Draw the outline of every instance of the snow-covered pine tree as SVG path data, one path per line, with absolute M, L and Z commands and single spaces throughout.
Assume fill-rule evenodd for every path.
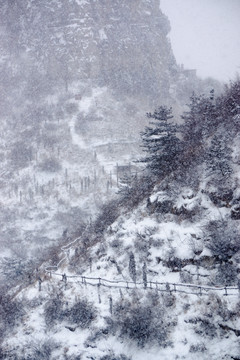
M 202 163 L 205 153 L 206 146 L 205 143 L 206 139 L 214 134 L 218 125 L 218 115 L 216 107 L 216 102 L 214 96 L 214 90 L 211 90 L 209 98 L 204 95 L 197 96 L 194 92 L 190 98 L 190 104 L 188 104 L 189 110 L 184 112 L 182 116 L 181 116 L 185 123 L 181 127 L 182 137 L 184 145 L 184 162 L 187 166 L 191 163 Z
M 165 106 L 160 106 L 157 111 L 156 109 L 153 114 L 151 113 L 147 113 L 147 117 L 156 121 L 150 121 L 151 126 L 147 126 L 143 132 L 141 132 L 142 142 L 142 146 L 144 150 L 147 154 L 140 162 L 146 163 L 146 168 L 153 174 L 158 176 L 161 175 L 165 175 L 171 173 L 175 169 L 178 162 L 181 149 L 181 142 L 176 135 L 177 131 L 177 124 L 167 122 L 173 118 L 172 109 Z
M 136 264 L 134 255 L 131 251 L 129 258 L 129 273 L 133 281 L 136 283 Z
M 136 174 L 126 173 L 120 178 L 119 183 L 119 189 L 118 194 L 122 195 L 123 197 L 127 197 L 131 195 L 131 191 L 133 186 L 137 179 L 137 175 Z
M 142 269 L 143 281 L 144 287 L 146 290 L 147 286 L 147 266 L 145 261 Z
M 209 175 L 215 175 L 222 178 L 226 178 L 230 176 L 233 170 L 232 171 L 231 164 L 231 154 L 232 150 L 228 147 L 223 137 L 221 136 L 214 135 L 211 141 L 211 144 L 207 152 L 206 157 L 206 165 Z

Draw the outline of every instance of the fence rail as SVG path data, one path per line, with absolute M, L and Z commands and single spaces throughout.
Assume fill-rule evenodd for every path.
M 67 283 L 79 283 L 81 284 L 100 287 L 101 286 L 111 288 L 139 289 L 150 289 L 165 292 L 174 293 L 178 292 L 182 293 L 198 295 L 206 295 L 213 291 L 215 292 L 219 292 L 223 295 L 238 295 L 240 289 L 236 286 L 222 286 L 216 287 L 204 285 L 205 286 L 200 285 L 179 283 L 161 282 L 156 281 L 140 282 L 136 282 L 121 280 L 111 280 L 99 277 L 90 277 L 79 275 L 69 275 L 48 271 L 50 277 L 56 276 L 62 278 L 61 280 Z
M 59 268 L 62 263 L 68 258 L 68 253 L 71 249 L 74 244 L 81 239 L 88 229 L 88 224 L 80 237 L 78 237 L 61 248 L 64 255 L 62 259 L 55 265 L 45 267 L 45 271 L 51 276 L 60 276 L 65 283 L 70 282 L 77 282 L 85 285 L 96 286 L 102 286 L 110 288 L 114 288 L 137 289 L 154 289 L 158 291 L 173 293 L 179 292 L 180 293 L 199 295 L 207 295 L 211 291 L 219 292 L 222 295 L 240 295 L 240 286 L 222 286 L 214 287 L 205 285 L 203 286 L 201 285 L 178 283 L 160 282 L 156 281 L 136 282 L 121 280 L 111 280 L 102 278 L 88 277 L 80 275 L 67 275 L 62 273 L 56 272 Z

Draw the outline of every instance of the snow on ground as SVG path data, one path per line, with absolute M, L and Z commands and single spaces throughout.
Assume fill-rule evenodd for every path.
M 186 294 L 176 294 L 173 306 L 165 310 L 171 312 L 171 318 L 177 318 L 177 322 L 173 328 L 169 339 L 172 345 L 162 348 L 153 343 L 142 348 L 137 346 L 132 340 L 110 334 L 93 336 L 106 327 L 105 317 L 112 317 L 110 310 L 110 299 L 111 297 L 113 306 L 122 299 L 131 299 L 135 290 L 127 289 L 111 289 L 95 286 L 88 286 L 80 282 L 76 283 L 69 280 L 65 288 L 63 281 L 53 278 L 42 283 L 42 291 L 38 292 L 38 283 L 19 293 L 18 297 L 32 302 L 33 308 L 29 310 L 25 317 L 25 321 L 5 344 L 9 349 L 21 346 L 28 348 L 31 340 L 43 342 L 48 338 L 62 346 L 53 353 L 60 359 L 64 359 L 63 348 L 66 356 L 81 355 L 81 359 L 86 360 L 90 358 L 99 359 L 105 355 L 114 356 L 124 354 L 134 360 L 141 360 L 146 359 L 153 360 L 157 358 L 169 360 L 180 359 L 194 360 L 200 355 L 202 360 L 208 359 L 219 360 L 223 354 L 229 353 L 236 356 L 239 352 L 239 345 L 237 337 L 232 333 L 228 334 L 219 341 L 219 337 L 207 337 L 199 331 L 199 335 L 195 330 L 199 328 L 195 320 L 213 311 L 217 311 L 217 296 L 210 293 L 211 305 L 213 310 L 207 308 L 206 297 Z M 53 291 L 57 294 L 62 292 L 61 299 L 69 308 L 79 300 L 88 299 L 97 310 L 97 319 L 86 329 L 77 328 L 72 332 L 68 327 L 72 324 L 59 323 L 47 329 L 44 320 L 44 309 L 46 302 L 51 299 Z M 234 310 L 239 297 L 226 297 L 221 299 L 227 304 L 228 308 Z M 152 296 L 156 290 L 139 290 L 139 297 Z M 227 348 L 231 341 L 231 349 Z M 229 326 L 233 326 L 230 320 Z M 236 322 L 235 327 L 240 326 Z M 219 328 L 215 329 L 219 334 Z M 109 276 L 113 276 L 110 271 Z
M 172 286 L 169 290 L 166 284 L 179 284 L 177 290 L 184 289 L 183 285 L 209 285 L 209 279 L 216 271 L 203 266 L 197 266 L 193 262 L 212 255 L 204 245 L 202 229 L 209 220 L 223 219 L 230 211 L 228 207 L 217 208 L 209 198 L 203 183 L 201 190 L 194 192 L 191 188 L 175 189 L 173 194 L 157 189 L 150 197 L 150 203 L 160 204 L 165 201 L 172 201 L 174 208 L 189 211 L 202 207 L 197 219 L 179 218 L 173 213 L 159 213 L 149 210 L 145 201 L 132 211 L 123 213 L 107 230 L 104 238 L 89 250 L 89 259 L 84 261 L 81 257 L 75 267 L 71 266 L 77 247 L 81 247 L 81 238 L 73 244 L 69 252 L 63 250 L 59 257 L 63 260 L 56 272 L 60 275 L 53 274 L 51 278 L 43 272 L 48 263 L 42 266 L 40 276 L 43 281 L 39 292 L 38 275 L 35 274 L 35 282 L 22 290 L 18 289 L 17 299 L 24 302 L 27 309 L 24 319 L 4 345 L 8 348 L 30 348 L 31 342 L 40 340 L 43 345 L 48 338 L 53 342 L 59 343 L 61 347 L 54 350 L 54 355 L 61 360 L 78 354 L 83 359 L 99 359 L 105 355 L 112 357 L 123 354 L 135 360 L 176 359 L 196 360 L 196 358 L 217 360 L 223 356 L 227 359 L 228 353 L 238 357 L 240 352 L 237 336 L 232 332 L 223 332 L 218 324 L 225 323 L 231 328 L 239 329 L 239 318 L 230 317 L 226 320 L 221 312 L 224 305 L 226 313 L 237 313 L 237 304 L 240 298 L 235 287 L 226 297 L 224 288 L 217 290 L 207 289 L 202 296 L 198 288 L 195 294 L 174 292 Z M 19 170 L 19 178 L 28 179 L 28 184 L 39 188 L 33 199 L 29 198 L 23 184 L 21 190 L 26 192 L 20 197 L 19 188 L 16 196 L 2 193 L 0 201 L 12 209 L 17 208 L 14 227 L 23 238 L 25 233 L 39 234 L 53 240 L 60 236 L 66 226 L 60 215 L 69 211 L 70 205 L 87 211 L 88 216 L 95 210 L 94 205 L 100 192 L 104 200 L 108 197 L 106 184 L 112 171 L 113 191 L 117 190 L 114 169 L 114 161 L 100 153 L 92 167 L 87 155 L 93 159 L 91 145 L 76 130 L 75 123 L 78 115 L 65 117 L 64 131 L 68 133 L 71 140 L 64 156 L 61 160 L 62 169 L 56 173 L 41 172 L 35 163 L 35 177 L 30 177 L 29 169 Z M 165 309 L 166 315 L 178 320 L 173 324 L 168 346 L 160 348 L 155 342 L 143 348 L 138 347 L 134 341 L 116 332 L 106 332 L 106 318 L 115 318 L 111 311 L 111 300 L 113 309 L 117 303 L 131 302 L 136 293 L 140 301 L 151 299 L 156 293 L 162 301 L 170 300 Z M 76 302 L 86 299 L 97 312 L 97 318 L 85 329 L 75 328 L 65 320 L 47 327 L 45 323 L 44 309 L 54 296 L 59 296 L 66 308 L 71 308 Z M 85 116 L 100 102 L 98 109 L 100 117 L 106 93 L 106 88 L 95 88 L 91 93 L 83 95 L 78 104 L 78 111 Z M 130 257 L 133 253 L 135 259 L 137 284 L 125 285 L 133 281 L 130 271 Z M 80 182 L 88 176 L 95 188 L 87 191 Z M 204 322 L 213 323 L 214 337 L 203 331 Z M 117 282 L 122 281 L 122 288 L 110 287 L 99 278 Z M 148 287 L 143 290 L 143 263 L 146 263 Z M 97 141 L 94 146 L 105 145 L 109 143 L 104 138 Z M 150 282 L 161 282 L 165 284 L 165 288 L 154 287 Z M 183 268 L 168 264 L 175 260 L 184 264 Z M 96 169 L 100 178 L 99 183 L 93 183 Z M 67 274 L 67 283 L 61 280 L 63 273 Z M 82 277 L 94 278 L 86 283 Z M 48 102 L 55 103 L 57 99 L 49 98 Z M 78 94 L 77 85 L 71 91 Z M 84 161 L 77 159 L 82 153 Z M 103 165 L 109 174 L 102 172 Z M 36 236 L 40 246 L 42 240 Z M 67 103 L 74 103 L 72 98 Z M 75 229 L 78 218 L 74 222 Z M 44 149 L 41 156 L 45 156 Z
M 3 230 L 7 241 L 9 229 L 12 227 L 17 231 L 18 235 L 24 242 L 27 237 L 26 232 L 34 237 L 39 237 L 44 234 L 50 239 L 54 241 L 60 237 L 65 229 L 71 225 L 66 222 L 59 223 L 56 217 L 60 213 L 68 213 L 70 207 L 77 207 L 87 212 L 88 217 L 96 215 L 96 210 L 100 203 L 105 201 L 115 190 L 111 188 L 107 188 L 107 182 L 110 174 L 103 172 L 104 162 L 93 161 L 93 150 L 75 130 L 75 116 L 69 116 L 66 127 L 70 129 L 71 143 L 69 147 L 76 146 L 79 151 L 83 150 L 87 151 L 84 162 L 72 152 L 67 153 L 60 159 L 62 168 L 59 172 L 54 172 L 40 171 L 37 165 L 37 161 L 33 160 L 34 171 L 28 168 L 20 169 L 17 177 L 12 179 L 10 184 L 7 184 L 10 190 L 1 193 L 0 201 L 5 209 L 13 214 L 14 218 L 14 225 L 11 221 L 10 215 L 7 220 L 8 224 L 5 231 L 6 221 L 3 225 Z M 88 107 L 94 102 L 96 97 L 103 93 L 105 89 L 94 89 L 92 96 L 88 96 L 83 97 L 80 107 L 81 111 L 88 111 Z M 43 149 L 42 154 L 40 150 L 38 156 L 41 162 L 41 156 L 46 156 Z M 91 188 L 86 190 L 86 180 L 91 183 Z M 48 98 L 51 103 L 57 99 Z M 93 183 L 96 176 L 98 184 Z M 115 183 L 113 177 L 111 182 Z M 15 193 L 13 190 L 15 186 Z
M 68 256 L 59 268 L 58 273 L 66 273 L 68 277 L 66 285 L 60 276 L 52 274 L 52 278 L 46 278 L 41 285 L 40 293 L 38 281 L 18 294 L 18 299 L 31 302 L 32 306 L 28 311 L 25 320 L 5 345 L 10 349 L 19 347 L 19 343 L 29 349 L 31 339 L 38 339 L 43 343 L 48 338 L 61 346 L 52 352 L 59 360 L 78 355 L 85 360 L 90 358 L 99 359 L 106 355 L 114 357 L 124 354 L 134 360 L 142 360 L 146 358 L 152 360 L 159 358 L 169 360 L 181 359 L 194 360 L 200 356 L 204 360 L 212 359 L 217 360 L 228 354 L 236 357 L 239 352 L 238 337 L 232 332 L 222 333 L 218 324 L 224 322 L 220 314 L 221 303 L 234 313 L 238 302 L 238 294 L 224 296 L 224 290 L 220 292 L 209 290 L 208 294 L 198 295 L 179 293 L 160 292 L 156 288 L 138 289 L 117 288 L 85 284 L 81 277 L 71 278 L 76 273 L 69 269 L 68 262 L 74 254 L 74 248 L 78 246 L 77 241 Z M 135 254 L 138 280 L 142 281 L 138 265 L 138 259 L 141 251 L 136 246 L 136 238 L 140 235 L 137 241 L 144 240 L 144 235 L 151 240 L 152 244 L 148 257 L 148 281 L 155 280 L 171 283 L 178 283 L 181 279 L 178 272 L 173 272 L 161 263 L 157 264 L 155 260 L 159 255 L 163 260 L 167 258 L 167 253 L 172 248 L 181 259 L 190 259 L 193 255 L 191 248 L 191 233 L 197 236 L 199 229 L 192 224 L 186 224 L 182 227 L 172 221 L 159 223 L 153 214 L 144 215 L 144 204 L 130 214 L 123 215 L 108 229 L 105 242 L 96 245 L 91 249 L 92 265 L 81 263 L 84 270 L 81 276 L 88 276 L 94 278 L 105 278 L 111 280 L 131 281 L 129 274 L 129 255 L 131 251 Z M 140 299 L 147 299 L 155 294 L 159 296 L 169 296 L 174 302 L 165 311 L 173 319 L 177 319 L 169 337 L 170 345 L 161 348 L 155 343 L 147 344 L 144 348 L 138 347 L 134 341 L 123 336 L 119 336 L 118 332 L 114 334 L 106 332 L 104 336 L 101 330 L 106 328 L 106 319 L 113 317 L 111 310 L 111 302 L 114 310 L 116 303 L 130 300 L 137 294 Z M 53 295 L 61 294 L 61 301 L 70 309 L 77 301 L 87 299 L 97 311 L 97 317 L 89 327 L 85 329 L 78 327 L 73 331 L 69 329 L 72 325 L 65 322 L 61 322 L 47 329 L 44 319 L 44 309 L 48 300 L 52 299 Z M 214 336 L 204 332 L 204 320 L 213 323 L 212 329 Z M 228 319 L 227 326 L 234 328 L 239 328 L 239 321 Z M 185 271 L 196 275 L 196 267 L 192 265 L 187 265 Z M 209 275 L 209 270 L 200 267 L 199 274 L 203 276 Z M 112 247 L 114 241 L 119 243 L 119 247 Z M 200 280 L 195 277 L 193 281 L 199 284 Z M 117 270 L 116 262 L 121 269 L 121 273 Z M 97 257 L 99 250 L 102 255 Z M 116 263 L 112 262 L 114 258 Z M 228 348 L 231 343 L 231 349 Z

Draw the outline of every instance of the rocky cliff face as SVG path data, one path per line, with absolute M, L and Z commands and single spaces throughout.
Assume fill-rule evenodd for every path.
M 177 70 L 175 60 L 167 37 L 170 27 L 168 20 L 161 12 L 158 0 L 145 1 L 141 0 L 125 1 L 87 1 L 74 0 L 72 1 L 40 1 L 8 1 L 1 5 L 1 17 L 5 19 L 3 29 L 6 35 L 11 42 L 5 45 L 9 54 L 16 63 L 19 70 L 29 72 L 30 69 L 37 71 L 41 75 L 45 75 L 54 83 L 63 82 L 67 88 L 71 80 L 92 80 L 93 84 L 103 86 L 107 85 L 125 95 L 143 95 L 152 99 L 160 96 L 167 97 L 170 83 Z M 22 69 L 23 65 L 27 66 L 27 69 Z

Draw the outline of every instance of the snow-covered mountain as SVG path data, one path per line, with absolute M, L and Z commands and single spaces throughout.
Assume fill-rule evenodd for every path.
M 212 90 L 208 97 L 192 95 L 189 108 L 184 106 L 193 90 L 200 92 L 221 88 L 214 80 L 199 81 L 194 70 L 186 70 L 176 64 L 167 35 L 170 29 L 169 21 L 161 11 L 158 0 L 45 0 L 8 0 L 0 2 L 0 45 L 1 49 L 0 70 L 1 111 L 0 170 L 1 177 L 0 212 L 1 287 L 0 302 L 0 359 L 70 359 L 118 360 L 165 359 L 230 359 L 239 357 L 239 208 L 239 82 L 233 83 L 217 98 Z M 168 158 L 155 172 L 143 170 L 144 162 L 133 162 L 143 156 L 140 132 L 147 137 L 155 134 L 145 114 L 161 105 L 173 106 L 177 132 L 176 138 L 167 138 Z M 150 156 L 161 155 L 156 143 Z M 164 133 L 160 124 L 157 134 Z
M 122 169 L 139 156 L 139 134 L 146 122 L 145 113 L 161 103 L 173 102 L 175 109 L 179 112 L 180 100 L 186 99 L 182 89 L 191 83 L 198 88 L 202 83 L 195 78 L 189 78 L 176 64 L 167 35 L 170 29 L 169 21 L 160 10 L 158 0 L 144 1 L 40 1 L 9 1 L 0 2 L 1 29 L 0 35 L 1 59 L 0 63 L 1 119 L 0 165 L 1 183 L 1 231 L 1 255 L 9 259 L 13 256 L 18 259 L 31 261 L 31 256 L 45 257 L 44 249 L 66 239 L 62 234 L 74 232 L 93 217 L 106 199 L 115 195 L 118 181 L 118 169 Z
M 134 177 L 132 183 L 122 183 L 119 197 L 104 206 L 95 221 L 91 222 L 65 246 L 50 254 L 48 259 L 33 271 L 29 271 L 22 282 L 1 298 L 1 317 L 5 321 L 1 327 L 2 341 L 1 358 L 6 359 L 52 359 L 140 360 L 144 358 L 153 359 L 236 359 L 240 356 L 239 338 L 240 334 L 239 283 L 240 260 L 239 225 L 239 123 L 240 85 L 238 80 L 228 88 L 223 95 L 215 99 L 212 92 L 210 98 L 193 96 L 189 112 L 183 114 L 185 123 L 181 128 L 183 150 L 178 164 L 170 171 L 165 167 L 165 173 L 146 173 L 141 177 Z
M 139 0 L 127 1 L 61 1 L 7 1 L 1 4 L 1 10 L 3 18 L 3 30 L 12 41 L 11 48 L 13 57 L 16 62 L 17 70 L 21 69 L 30 75 L 29 70 L 33 68 L 37 76 L 46 75 L 49 88 L 51 81 L 64 85 L 67 89 L 72 80 L 77 81 L 90 80 L 98 86 L 110 86 L 121 94 L 128 96 L 132 94 L 153 99 L 160 96 L 167 98 L 171 80 L 178 70 L 170 45 L 166 37 L 170 29 L 169 22 L 159 9 L 159 0 L 143 1 Z M 22 69 L 22 63 L 29 64 L 30 69 Z M 18 59 L 13 56 L 18 54 Z M 6 47 L 10 45 L 3 43 Z
M 25 287 L 14 296 L 14 311 L 10 318 L 16 324 L 3 344 L 2 359 L 100 359 L 139 360 L 145 357 L 151 360 L 156 358 L 169 359 L 225 359 L 238 358 L 240 353 L 239 342 L 239 289 L 236 282 L 236 272 L 239 254 L 232 257 L 230 262 L 223 262 L 214 256 L 209 247 L 204 232 L 210 220 L 219 221 L 228 219 L 228 226 L 233 229 L 239 221 L 229 219 L 231 208 L 217 207 L 201 189 L 197 192 L 191 188 L 177 189 L 173 182 L 170 189 L 163 190 L 167 184 L 159 183 L 150 195 L 150 202 L 146 199 L 131 211 L 122 210 L 121 215 L 101 235 L 89 226 L 78 240 L 66 247 L 58 260 L 43 264 L 32 276 L 29 285 Z M 163 211 L 163 203 L 172 202 L 179 214 L 173 214 L 171 210 Z M 53 267 L 60 259 L 64 259 L 57 268 Z M 170 196 L 170 191 L 174 191 L 174 196 Z

